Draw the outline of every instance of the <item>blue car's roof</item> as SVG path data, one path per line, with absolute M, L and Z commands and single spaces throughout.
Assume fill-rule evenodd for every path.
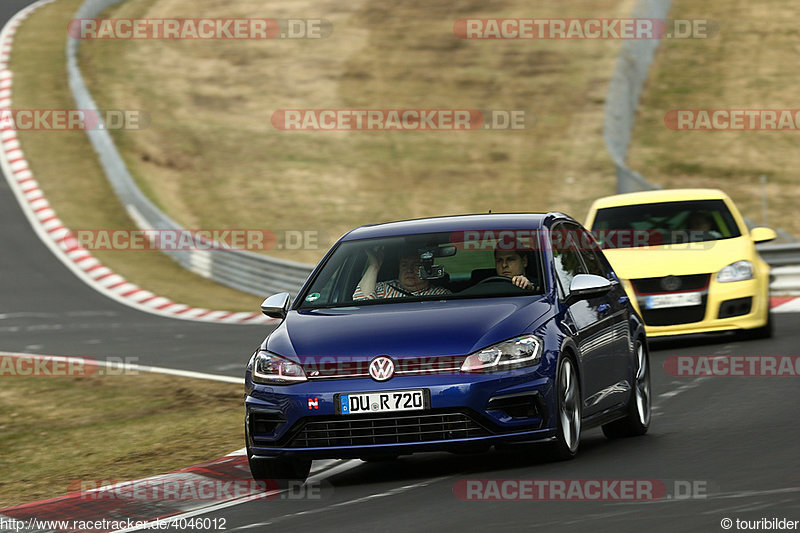
M 569 218 L 561 213 L 498 213 L 489 214 L 459 215 L 409 220 L 362 226 L 353 230 L 344 236 L 341 240 L 347 241 L 372 238 L 443 232 L 451 232 L 469 230 L 537 229 L 541 229 L 550 219 L 559 218 Z

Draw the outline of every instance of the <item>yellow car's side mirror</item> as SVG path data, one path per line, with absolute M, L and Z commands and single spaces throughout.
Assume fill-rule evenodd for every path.
M 750 232 L 752 240 L 756 243 L 760 243 L 770 241 L 776 239 L 777 235 L 775 231 L 770 228 L 764 227 L 754 227 Z

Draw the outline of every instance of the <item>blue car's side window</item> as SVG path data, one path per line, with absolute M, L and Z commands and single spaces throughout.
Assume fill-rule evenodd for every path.
M 580 252 L 587 269 L 588 273 L 600 276 L 612 281 L 619 281 L 607 261 L 605 261 L 601 251 L 593 235 L 584 229 L 579 229 L 582 236 Z
M 551 229 L 551 244 L 554 261 L 555 272 L 561 288 L 562 295 L 566 297 L 569 293 L 569 288 L 573 278 L 578 274 L 587 273 L 573 239 L 569 238 L 571 232 L 576 231 L 572 228 L 568 228 L 565 224 L 560 224 Z

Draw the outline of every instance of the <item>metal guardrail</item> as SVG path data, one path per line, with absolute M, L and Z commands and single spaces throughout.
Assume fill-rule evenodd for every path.
M 272 258 L 245 251 L 222 250 L 163 251 L 188 270 L 233 288 L 261 296 L 287 291 L 295 295 L 314 267 L 309 265 Z M 182 227 L 159 210 L 139 189 L 118 151 L 107 129 L 94 129 L 86 132 L 98 156 L 102 167 L 116 194 L 140 229 L 181 231 Z M 69 85 L 78 109 L 97 110 L 96 105 L 84 81 L 78 64 L 77 57 L 80 40 L 68 36 L 66 50 Z M 125 0 L 86 0 L 75 13 L 75 18 L 95 18 L 103 11 Z
M 631 140 L 640 96 L 657 48 L 660 43 L 660 39 L 632 39 L 623 41 L 614 72 L 610 81 L 606 98 L 603 134 L 609 154 L 617 169 L 617 193 L 623 193 L 661 188 L 650 183 L 642 176 L 628 167 L 626 161 Z M 665 19 L 669 12 L 672 0 L 638 0 L 631 18 Z
M 784 266 L 771 269 L 771 277 L 770 290 L 772 295 L 777 296 L 785 295 L 790 296 L 800 295 L 800 266 Z
M 770 266 L 775 267 L 783 266 L 800 265 L 800 244 L 788 243 L 790 244 L 773 244 L 757 245 L 756 248 L 761 256 Z

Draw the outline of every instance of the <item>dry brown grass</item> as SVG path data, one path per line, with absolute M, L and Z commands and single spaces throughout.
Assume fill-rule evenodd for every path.
M 800 72 L 797 68 L 799 30 L 796 21 L 800 13 L 800 6 L 794 0 L 771 0 L 764 2 L 733 0 L 699 3 L 688 0 L 675 0 L 671 18 L 709 18 L 720 24 L 720 33 L 711 39 L 663 42 L 659 50 L 640 109 L 630 156 L 630 166 L 663 187 L 716 187 L 728 192 L 746 216 L 762 224 L 759 175 L 768 176 L 769 225 L 785 229 L 795 236 L 800 235 L 800 220 L 794 215 L 800 196 L 800 152 L 797 148 L 800 132 L 748 131 L 673 131 L 664 126 L 664 114 L 671 109 L 796 109 Z
M 457 3 L 415 0 L 391 5 L 375 1 L 268 2 L 247 0 L 226 3 L 209 0 L 129 0 L 104 14 L 109 17 L 320 17 L 333 22 L 333 35 L 320 41 L 94 41 L 83 43 L 81 61 L 100 107 L 148 109 L 153 118 L 148 130 L 119 133 L 116 138 L 138 181 L 157 203 L 186 227 L 264 228 L 316 230 L 324 235 L 323 248 L 352 226 L 395 219 L 469 212 L 563 210 L 581 219 L 593 198 L 614 192 L 614 172 L 602 142 L 602 105 L 619 47 L 619 41 L 462 41 L 453 36 L 453 21 L 465 17 L 602 17 L 629 16 L 631 0 L 589 0 L 531 5 L 521 0 Z M 537 116 L 535 127 L 524 131 L 432 132 L 287 132 L 275 130 L 268 121 L 273 111 L 286 108 L 408 108 L 526 109 Z M 272 255 L 311 263 L 317 261 L 325 249 L 291 252 L 274 250 Z
M 0 470 L 0 509 L 14 505 L 68 494 L 71 482 L 99 480 L 135 480 L 217 458 L 244 446 L 242 386 L 231 384 L 150 374 L 135 376 L 98 376 L 80 378 L 30 377 L 10 377 L 0 378 Z

